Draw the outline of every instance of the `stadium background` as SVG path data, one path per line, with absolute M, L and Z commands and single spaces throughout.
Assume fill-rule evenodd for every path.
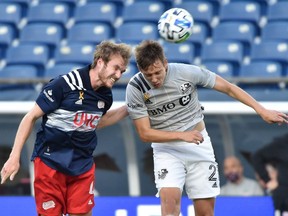
M 287 86 L 288 76 L 288 16 L 285 8 L 288 8 L 288 1 L 284 0 L 175 0 L 65 0 L 0 0 L 0 147 L 0 162 L 1 168 L 9 154 L 19 122 L 38 94 L 42 86 L 53 76 L 67 72 L 74 68 L 90 63 L 95 45 L 105 39 L 128 43 L 133 46 L 144 39 L 159 39 L 164 46 L 169 62 L 175 61 L 203 65 L 245 89 L 257 99 L 272 108 L 288 112 L 287 100 L 288 96 Z M 131 121 L 127 119 L 119 124 L 99 131 L 99 145 L 94 153 L 98 166 L 96 173 L 96 188 L 101 197 L 130 197 L 154 196 L 156 192 L 153 181 L 152 154 L 149 144 L 140 141 L 132 126 Z M 266 144 L 274 138 L 287 132 L 287 126 L 267 125 L 253 111 L 242 106 L 226 96 L 209 90 L 199 89 L 199 96 L 205 108 L 207 129 L 211 136 L 220 170 L 221 184 L 225 182 L 221 168 L 225 155 L 234 154 L 241 158 L 247 177 L 255 178 L 253 170 L 249 162 L 249 155 L 258 148 Z M 160 15 L 170 7 L 182 7 L 191 12 L 195 22 L 193 35 L 184 44 L 169 44 L 160 39 L 157 30 L 157 22 Z M 23 151 L 21 160 L 22 166 L 15 182 L 0 186 L 0 199 L 15 195 L 26 196 L 31 194 L 30 183 L 32 178 L 29 159 L 33 145 L 33 134 Z M 134 59 L 132 59 L 129 69 L 118 84 L 113 89 L 116 105 L 124 101 L 126 83 L 137 70 Z

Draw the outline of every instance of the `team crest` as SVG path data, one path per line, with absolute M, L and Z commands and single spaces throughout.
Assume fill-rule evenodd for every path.
M 98 101 L 98 105 L 97 103 L 99 109 L 104 108 L 105 104 L 103 101 Z
M 186 83 L 185 83 L 180 86 L 181 92 L 183 94 L 184 94 L 191 90 L 192 87 L 190 83 L 188 82 Z

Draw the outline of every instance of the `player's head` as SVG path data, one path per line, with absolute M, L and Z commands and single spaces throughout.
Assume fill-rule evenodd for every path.
M 162 47 L 157 41 L 149 40 L 145 40 L 137 46 L 136 45 L 135 52 L 135 56 L 138 68 L 143 74 L 148 81 L 156 88 L 158 88 L 162 86 L 163 85 L 166 74 L 167 68 L 167 61 Z
M 228 181 L 232 182 L 233 183 L 237 183 L 242 179 L 243 175 L 243 167 L 239 159 L 234 156 L 230 156 L 226 158 L 225 157 L 224 164 L 224 174 Z
M 104 41 L 97 45 L 94 53 L 94 57 L 93 62 L 91 68 L 92 68 L 91 73 L 90 79 L 92 80 L 92 87 L 97 88 L 100 86 L 105 86 L 111 89 L 115 82 L 116 82 L 120 79 L 122 75 L 126 70 L 130 58 L 132 54 L 131 48 L 129 45 L 122 43 L 118 44 L 108 41 Z
M 93 59 L 92 68 L 95 68 L 99 59 L 102 59 L 105 64 L 106 64 L 111 60 L 112 56 L 116 55 L 120 55 L 123 58 L 125 66 L 126 65 L 128 65 L 131 54 L 132 56 L 131 48 L 129 45 L 122 43 L 117 44 L 110 41 L 102 41 L 101 43 L 97 45 L 95 50 Z

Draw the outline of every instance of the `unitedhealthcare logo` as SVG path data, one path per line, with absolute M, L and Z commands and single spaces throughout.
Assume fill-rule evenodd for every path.
M 138 205 L 137 208 L 137 216 L 161 216 L 161 206 L 159 205 Z M 130 216 L 128 210 L 124 209 L 117 209 L 115 212 L 115 216 Z M 188 209 L 187 214 L 188 212 L 187 216 L 195 216 L 194 210 L 194 206 L 193 205 L 189 205 L 187 211 Z M 180 216 L 184 216 L 181 214 L 180 212 Z

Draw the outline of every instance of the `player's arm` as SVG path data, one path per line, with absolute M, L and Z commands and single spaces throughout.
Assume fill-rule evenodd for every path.
M 112 125 L 123 119 L 127 116 L 128 116 L 128 113 L 126 105 L 123 105 L 123 106 L 113 109 L 109 110 L 100 120 L 97 126 L 97 130 L 98 129 Z
M 150 121 L 148 117 L 144 117 L 137 119 L 133 120 L 135 126 L 140 138 L 143 142 L 157 142 L 161 143 L 162 142 L 177 141 L 181 140 L 184 141 L 198 144 L 202 142 L 203 142 L 203 137 L 202 135 L 199 131 L 195 130 L 182 132 L 174 131 L 164 131 L 151 128 L 150 123 Z
M 3 184 L 7 179 L 9 176 L 11 181 L 15 178 L 14 177 L 17 173 L 20 167 L 20 160 L 21 152 L 25 143 L 27 140 L 32 131 L 34 125 L 37 119 L 44 115 L 44 113 L 39 106 L 35 103 L 35 104 L 31 110 L 23 117 L 17 131 L 12 150 L 8 159 L 4 165 L 1 171 L 1 184 Z
M 269 123 L 277 123 L 281 124 L 284 123 L 288 123 L 288 116 L 284 113 L 273 110 L 269 110 L 265 108 L 246 92 L 242 89 L 235 85 L 220 77 L 221 76 L 216 76 L 216 80 L 215 84 L 213 88 L 218 91 L 222 92 L 232 97 L 246 105 L 254 109 L 258 115 L 259 114 L 262 118 L 263 120 Z

